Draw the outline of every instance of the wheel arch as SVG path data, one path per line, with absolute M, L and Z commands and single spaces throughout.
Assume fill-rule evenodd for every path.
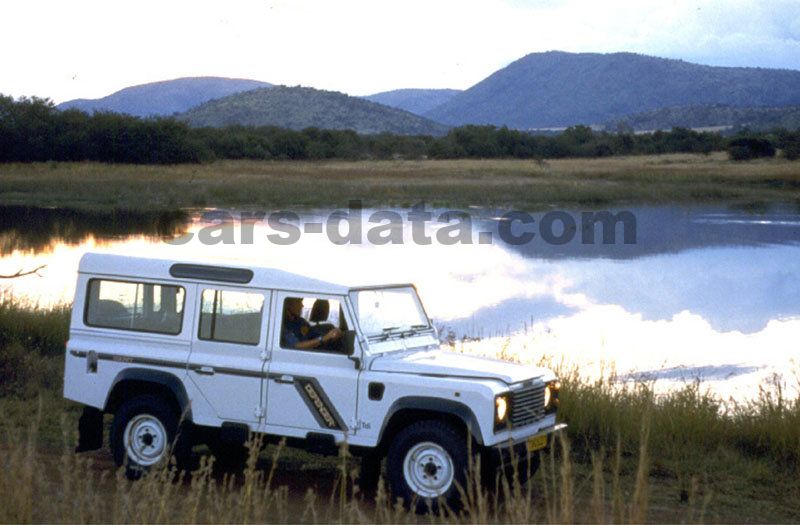
M 483 445 L 483 439 L 478 421 L 473 411 L 465 404 L 451 400 L 419 396 L 408 396 L 396 400 L 388 410 L 378 437 L 378 448 L 385 451 L 388 445 L 387 438 L 393 435 L 401 428 L 411 422 L 427 419 L 441 420 L 449 422 L 469 432 L 473 438 L 479 445 Z
M 183 420 L 192 421 L 190 400 L 182 381 L 175 375 L 165 371 L 140 368 L 129 368 L 120 372 L 115 378 L 109 391 L 103 410 L 108 413 L 114 413 L 124 401 L 138 395 L 144 394 L 159 395 L 174 409 L 178 418 Z

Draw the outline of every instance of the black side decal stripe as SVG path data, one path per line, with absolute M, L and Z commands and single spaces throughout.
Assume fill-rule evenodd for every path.
M 183 369 L 187 368 L 186 362 L 180 361 L 164 360 L 147 358 L 123 356 L 105 353 L 97 353 L 97 359 L 101 360 L 119 362 L 129 364 L 134 364 L 154 366 L 169 368 L 178 368 Z M 248 377 L 266 377 L 266 374 L 260 371 L 223 367 L 213 367 L 215 373 Z M 82 351 L 71 350 L 70 354 L 76 357 L 87 357 L 88 352 Z M 190 364 L 187 369 L 194 371 L 201 369 L 203 365 L 195 364 Z
M 347 431 L 347 427 L 340 415 L 317 380 L 312 377 L 299 377 L 295 376 L 294 385 L 300 397 L 305 403 L 320 427 L 331 430 Z M 97 353 L 97 359 L 124 363 L 183 369 L 187 368 L 187 364 L 183 362 L 176 361 L 122 356 L 105 353 Z M 214 367 L 214 373 L 251 377 L 276 378 L 281 376 L 276 374 L 266 374 L 260 371 L 256 371 L 221 367 Z M 76 357 L 86 357 L 90 353 L 85 351 L 70 350 L 70 354 Z M 193 371 L 198 370 L 203 366 L 198 364 L 190 364 L 187 369 Z
M 347 431 L 346 425 L 317 380 L 311 377 L 299 377 L 295 376 L 294 384 L 301 398 L 305 403 L 320 426 L 325 429 Z

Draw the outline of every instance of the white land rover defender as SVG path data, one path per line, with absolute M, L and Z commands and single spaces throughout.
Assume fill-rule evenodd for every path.
M 557 424 L 558 382 L 550 370 L 440 351 L 436 332 L 411 284 L 351 288 L 272 269 L 214 265 L 89 253 L 80 262 L 65 365 L 64 397 L 86 405 L 80 421 L 78 452 L 103 446 L 103 413 L 114 414 L 109 442 L 115 460 L 132 478 L 173 454 L 180 465 L 195 444 L 205 443 L 219 459 L 246 457 L 245 441 L 251 431 L 321 452 L 335 452 L 343 441 L 362 459 L 362 485 L 376 482 L 383 457 L 387 458 L 386 475 L 394 495 L 405 499 L 457 501 L 459 483 L 464 482 L 471 452 L 481 454 L 482 469 L 493 474 L 512 457 L 539 459 L 536 451 L 547 446 L 548 436 L 566 426 Z

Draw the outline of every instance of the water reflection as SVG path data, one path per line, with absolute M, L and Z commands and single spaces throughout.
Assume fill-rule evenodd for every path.
M 169 221 L 164 228 L 119 238 L 111 227 L 105 242 L 98 242 L 97 233 L 84 223 L 85 237 L 68 235 L 80 227 L 49 226 L 54 235 L 45 243 L 47 229 L 39 229 L 27 246 L 40 246 L 39 251 L 6 245 L 0 261 L 0 274 L 48 263 L 42 277 L 30 276 L 12 282 L 8 292 L 44 303 L 71 300 L 78 260 L 88 249 L 157 257 L 226 260 L 255 263 L 342 283 L 416 282 L 431 317 L 453 341 L 478 338 L 457 346 L 471 352 L 495 355 L 500 348 L 524 361 L 536 361 L 546 356 L 578 365 L 583 374 L 596 375 L 612 361 L 625 380 L 654 377 L 666 388 L 699 378 L 722 396 L 752 397 L 773 373 L 789 374 L 798 369 L 795 359 L 800 330 L 800 213 L 788 207 L 775 207 L 744 211 L 719 207 L 660 207 L 633 209 L 637 220 L 637 245 L 584 245 L 578 240 L 558 247 L 542 243 L 519 246 L 496 243 L 443 245 L 434 240 L 430 245 L 411 244 L 410 225 L 402 227 L 406 244 L 377 246 L 367 244 L 335 245 L 322 233 L 303 235 L 295 245 L 278 246 L 265 240 L 273 230 L 263 221 L 253 224 L 253 244 L 242 244 L 239 225 L 233 236 L 235 244 L 203 245 L 196 234 L 186 245 L 171 245 L 152 238 L 174 227 Z M 193 234 L 227 216 L 223 213 L 193 216 L 178 228 Z M 474 231 L 497 231 L 497 211 L 482 211 L 473 222 Z M 31 224 L 4 216 L 3 222 L 20 237 Z M 302 213 L 303 222 L 322 222 L 329 215 L 322 210 Z
M 182 231 L 189 216 L 185 211 L 156 211 L 152 212 L 123 210 L 97 211 L 87 211 L 58 208 L 46 208 L 27 206 L 0 206 L 0 255 L 7 255 L 16 252 L 31 252 L 36 253 L 51 250 L 58 244 L 78 245 L 92 238 L 103 240 L 117 239 L 133 235 L 143 235 L 158 239 L 172 237 Z
M 665 380 L 687 382 L 702 380 L 712 380 L 716 381 L 723 380 L 728 380 L 737 376 L 751 374 L 761 369 L 763 367 L 751 366 L 747 366 L 739 364 L 725 364 L 721 365 L 685 366 L 683 365 L 660 369 L 639 371 L 619 376 L 624 381 L 632 381 L 637 382 L 644 381 Z
M 740 210 L 721 206 L 678 206 L 636 207 L 607 210 L 616 215 L 621 212 L 631 212 L 636 218 L 636 243 L 624 244 L 622 223 L 616 224 L 614 244 L 604 244 L 600 241 L 603 237 L 601 224 L 593 225 L 597 242 L 586 244 L 582 242 L 590 228 L 582 219 L 580 211 L 568 212 L 578 229 L 569 242 L 562 245 L 547 244 L 540 234 L 532 242 L 517 246 L 505 244 L 508 248 L 530 258 L 554 259 L 581 258 L 629 259 L 662 254 L 677 253 L 692 249 L 734 246 L 763 246 L 800 243 L 800 211 L 796 207 L 784 205 L 772 205 L 755 209 Z M 489 218 L 478 222 L 478 228 L 497 231 L 497 220 L 504 212 L 498 211 Z M 525 228 L 515 225 L 521 231 L 536 231 L 535 225 L 539 225 L 547 212 L 530 214 L 536 224 Z M 555 234 L 560 235 L 562 231 L 557 229 Z

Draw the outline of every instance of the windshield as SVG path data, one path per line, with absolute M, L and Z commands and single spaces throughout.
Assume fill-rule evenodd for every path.
M 371 289 L 354 291 L 351 295 L 362 332 L 370 339 L 380 338 L 402 337 L 432 329 L 415 290 L 413 287 L 398 287 L 394 288 Z

